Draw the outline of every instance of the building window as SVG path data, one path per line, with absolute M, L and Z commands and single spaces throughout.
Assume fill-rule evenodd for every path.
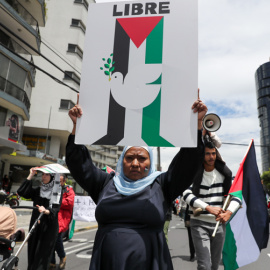
M 84 6 L 88 11 L 88 7 L 89 5 L 87 0 L 74 0 L 74 3 L 76 3 L 84 5 Z
M 74 73 L 75 72 L 69 71 L 65 71 L 64 79 L 67 80 L 71 80 L 75 82 L 79 85 L 80 85 L 80 80 L 79 76 Z
M 76 53 L 80 58 L 83 58 L 83 52 L 81 48 L 77 45 L 73 44 L 68 44 L 68 49 L 67 51 L 72 53 Z
M 61 99 L 60 104 L 60 109 L 68 110 L 75 106 L 75 102 L 74 104 L 71 100 L 67 100 Z
M 71 25 L 72 27 L 76 27 L 80 28 L 85 34 L 86 28 L 86 27 L 84 23 L 80 20 L 76 19 L 72 19 Z
M 31 150 L 43 152 L 44 153 L 46 148 L 46 144 L 50 144 L 49 143 L 50 139 L 50 137 L 47 138 L 43 136 L 24 135 L 23 135 L 22 139 L 23 145 L 24 143 L 27 147 L 27 150 Z M 48 149 L 48 145 L 47 146 Z
M 2 91 L 24 103 L 28 110 L 29 110 L 30 106 L 29 98 L 24 90 L 26 83 L 28 74 L 29 73 L 25 70 L 19 65 L 0 53 L 0 61 L 1 65 L 0 74 L 0 91 Z M 30 94 L 31 90 L 31 87 L 29 87 L 28 91 Z
M 6 109 L 2 107 L 0 107 L 0 126 L 5 126 L 6 119 L 7 113 L 7 109 Z

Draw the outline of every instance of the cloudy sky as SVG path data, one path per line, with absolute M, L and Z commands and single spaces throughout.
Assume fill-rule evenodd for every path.
M 199 0 L 199 7 L 198 11 L 199 17 L 199 79 L 200 97 L 207 104 L 209 113 L 216 113 L 221 117 L 222 125 L 220 129 L 217 133 L 224 143 L 220 149 L 221 154 L 229 167 L 235 176 L 238 169 L 239 165 L 247 150 L 247 146 L 238 146 L 225 143 L 249 144 L 250 140 L 254 139 L 255 145 L 260 145 L 259 135 L 260 131 L 256 105 L 255 73 L 258 67 L 264 63 L 269 61 L 270 53 L 270 19 L 269 15 L 270 5 L 270 0 Z M 161 148 L 161 163 L 163 170 L 167 169 L 172 158 L 178 150 L 174 148 Z M 260 147 L 256 147 L 257 163 L 261 174 L 261 156 Z M 110 0 L 96 0 L 101 2 Z
M 255 145 L 260 145 L 260 130 L 257 112 L 255 82 L 254 75 L 258 67 L 264 63 L 269 61 L 270 51 L 270 19 L 269 15 L 270 7 L 270 0 L 199 0 L 199 87 L 201 91 L 201 99 L 207 104 L 209 113 L 216 113 L 221 117 L 222 125 L 220 129 L 217 133 L 224 143 L 233 143 L 248 144 L 253 137 Z M 224 159 L 235 176 L 238 169 L 239 165 L 247 150 L 247 146 L 238 146 L 223 144 L 220 151 Z M 177 149 L 161 148 L 161 161 L 163 170 L 166 170 Z M 259 170 L 261 173 L 261 158 L 260 147 L 256 147 L 257 161 Z

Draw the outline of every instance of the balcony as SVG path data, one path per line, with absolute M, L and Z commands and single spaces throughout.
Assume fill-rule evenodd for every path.
M 25 91 L 12 83 L 6 80 L 0 76 L 0 91 L 2 91 L 15 98 L 23 103 L 26 107 L 29 112 L 30 106 L 30 102 Z
M 9 82 L 0 76 L 0 106 L 7 108 L 8 108 L 16 113 L 22 115 L 23 119 L 25 120 L 29 120 L 30 116 L 29 117 L 30 102 L 26 92 L 10 82 Z
M 40 27 L 44 27 L 45 25 L 45 13 L 46 15 L 45 6 L 45 1 L 43 0 L 27 0 L 29 1 L 23 0 L 17 0 L 25 9 L 29 11 L 30 15 L 31 13 L 32 15 L 38 23 Z
M 38 21 L 21 5 L 15 0 L 9 0 L 10 5 L 5 0 L 0 0 L 0 16 L 1 20 L 0 25 L 0 29 L 18 43 L 22 47 L 29 51 L 33 55 L 38 55 L 40 51 L 40 41 L 41 43 L 40 37 Z
M 34 85 L 34 79 L 35 69 L 30 65 L 17 56 L 15 55 L 0 44 L 0 60 L 1 64 L 0 69 L 0 106 L 7 108 L 13 111 L 22 116 L 24 120 L 29 120 L 30 99 L 31 95 L 32 88 Z
M 63 159 L 57 158 L 52 156 L 36 150 L 27 150 L 25 151 L 21 151 L 20 154 L 21 155 L 28 157 L 33 157 L 40 160 L 41 159 L 46 161 L 46 164 L 53 163 L 57 163 L 61 165 L 65 165 L 65 161 Z
M 9 36 L 4 33 L 4 32 L 0 30 L 0 45 L 4 45 L 2 46 L 6 48 L 10 51 L 16 54 L 18 54 L 25 59 L 33 64 L 34 64 L 34 61 L 32 56 L 29 51 L 28 51 L 14 40 Z M 31 72 L 33 76 L 32 81 L 34 81 L 36 71 L 35 68 L 30 66 Z M 1 46 L 0 47 L 0 52 L 1 50 Z

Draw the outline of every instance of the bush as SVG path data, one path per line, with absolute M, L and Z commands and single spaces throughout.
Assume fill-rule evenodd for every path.
M 267 192 L 270 196 L 269 192 L 270 190 L 270 171 L 265 171 L 261 176 L 262 181 L 263 179 L 263 183 L 267 190 Z

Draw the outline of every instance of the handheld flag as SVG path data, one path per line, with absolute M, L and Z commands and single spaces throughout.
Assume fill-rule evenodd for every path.
M 110 167 L 106 165 L 106 166 L 102 168 L 102 170 L 108 173 L 112 172 L 113 171 L 114 173 L 114 170 Z
M 260 254 L 261 249 L 266 248 L 267 246 L 269 235 L 269 224 L 265 197 L 256 161 L 256 157 L 254 145 L 254 141 L 252 140 L 245 156 L 236 175 L 233 183 L 229 192 L 229 194 L 239 198 L 242 200 L 242 208 L 240 208 L 236 214 L 226 226 L 226 235 L 223 250 L 223 261 L 225 270 L 233 270 L 256 261 Z

